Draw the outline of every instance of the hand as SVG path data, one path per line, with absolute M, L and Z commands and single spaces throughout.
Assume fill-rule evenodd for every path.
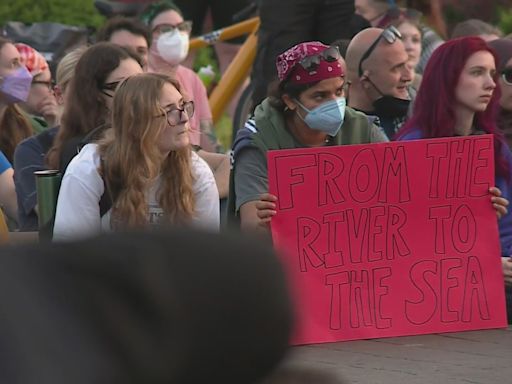
M 504 276 L 505 281 L 505 285 L 507 285 L 512 286 L 512 258 L 510 257 L 503 257 L 501 258 L 502 262 L 502 268 Z
M 39 113 L 40 113 L 48 124 L 49 127 L 57 126 L 60 122 L 61 112 L 61 108 L 58 104 L 56 99 L 52 94 L 40 102 L 38 106 Z
M 260 200 L 256 202 L 257 215 L 259 219 L 258 225 L 263 227 L 268 228 L 269 225 L 272 218 L 276 213 L 276 206 L 275 202 L 277 201 L 277 197 L 274 195 L 268 193 L 260 194 Z
M 508 212 L 507 206 L 509 205 L 509 201 L 505 198 L 500 196 L 502 195 L 500 189 L 496 187 L 492 187 L 488 190 L 493 196 L 491 197 L 491 201 L 495 210 L 496 210 L 497 217 L 500 218 L 507 214 Z

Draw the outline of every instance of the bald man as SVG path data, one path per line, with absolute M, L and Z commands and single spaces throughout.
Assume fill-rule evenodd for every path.
M 409 91 L 409 85 L 412 79 L 411 70 L 408 64 L 408 55 L 397 31 L 393 29 L 368 28 L 358 33 L 349 44 L 346 54 L 347 75 L 350 85 L 348 96 L 348 105 L 353 108 L 369 115 L 377 116 L 387 136 L 392 139 L 406 118 L 410 102 Z

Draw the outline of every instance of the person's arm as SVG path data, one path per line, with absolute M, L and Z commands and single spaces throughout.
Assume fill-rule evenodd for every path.
M 240 207 L 241 223 L 242 228 L 248 229 L 249 228 L 262 228 L 269 231 L 269 226 L 272 218 L 276 213 L 276 207 L 277 197 L 269 193 L 260 194 L 259 200 L 257 200 L 246 203 Z
M 268 229 L 268 225 L 262 225 L 258 212 L 262 210 L 261 199 L 262 195 L 267 194 L 268 190 L 267 165 L 265 155 L 257 149 L 248 147 L 240 151 L 235 160 L 234 176 L 235 194 L 235 203 L 240 219 L 241 229 L 248 231 Z
M 214 128 L 213 123 L 211 119 L 205 120 L 200 120 L 200 147 L 208 152 L 212 152 L 216 153 L 223 152 L 223 149 L 214 132 Z
M 213 173 L 216 183 L 218 190 L 219 196 L 221 199 L 227 197 L 229 188 L 230 162 L 229 156 L 224 154 L 214 153 L 205 151 L 200 149 L 197 153 L 202 159 L 206 161 Z
M 17 199 L 14 182 L 13 176 L 14 172 L 12 168 L 8 168 L 0 174 L 0 204 L 4 209 L 8 217 L 17 222 L 17 212 L 18 208 L 17 203 Z
M 99 160 L 95 162 L 89 152 L 96 149 L 93 147 L 85 146 L 81 153 L 71 161 L 63 178 L 58 198 L 54 228 L 54 240 L 60 241 L 64 241 L 91 236 L 101 232 L 101 219 L 99 202 L 104 191 L 104 184 L 97 170 L 99 164 Z
M 220 218 L 219 195 L 213 174 L 207 163 L 198 156 L 194 154 L 193 161 L 192 159 L 195 179 L 194 185 L 195 201 L 195 220 L 198 226 L 211 230 L 218 231 L 220 226 Z
M 37 224 L 27 218 L 33 217 L 33 213 L 38 214 L 37 205 L 37 200 L 36 179 L 34 175 L 35 171 L 45 170 L 44 157 L 43 150 L 36 135 L 21 142 L 16 148 L 14 155 L 14 159 L 13 166 L 15 175 L 14 180 L 18 202 L 18 216 L 20 219 L 20 230 L 37 230 Z

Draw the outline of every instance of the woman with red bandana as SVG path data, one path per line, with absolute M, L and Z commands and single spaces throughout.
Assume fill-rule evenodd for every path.
M 274 90 L 255 110 L 254 116 L 237 135 L 233 148 L 233 166 L 231 175 L 229 204 L 230 218 L 241 225 L 245 230 L 260 227 L 268 228 L 267 224 L 274 212 L 272 207 L 276 197 L 267 193 L 268 185 L 266 151 L 271 150 L 379 142 L 387 141 L 385 134 L 365 115 L 346 106 L 345 93 L 344 63 L 337 47 L 330 47 L 318 42 L 306 42 L 294 46 L 278 56 L 276 63 L 279 81 Z

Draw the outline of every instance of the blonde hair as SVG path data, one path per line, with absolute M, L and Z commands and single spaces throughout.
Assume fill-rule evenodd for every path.
M 102 175 L 113 200 L 111 222 L 114 229 L 140 227 L 148 224 L 148 208 L 146 193 L 160 175 L 161 183 L 156 198 L 164 213 L 165 222 L 173 224 L 185 224 L 192 218 L 195 206 L 195 199 L 193 191 L 193 177 L 191 169 L 191 146 L 171 152 L 164 158 L 157 145 L 161 133 L 168 123 L 163 114 L 159 101 L 165 83 L 171 84 L 181 93 L 180 85 L 177 81 L 161 74 L 140 74 L 127 79 L 119 86 L 113 99 L 112 118 L 112 127 L 99 145 L 99 152 L 102 159 Z
M 67 86 L 74 75 L 74 72 L 76 65 L 84 52 L 86 51 L 87 47 L 83 46 L 73 50 L 68 53 L 60 60 L 56 69 L 56 84 L 64 91 Z

